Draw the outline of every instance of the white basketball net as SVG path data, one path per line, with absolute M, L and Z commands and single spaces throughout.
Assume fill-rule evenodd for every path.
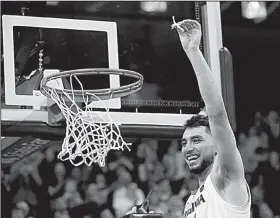
M 62 148 L 58 156 L 61 161 L 69 160 L 74 166 L 78 166 L 84 163 L 89 166 L 93 163 L 98 163 L 100 167 L 104 167 L 106 164 L 105 158 L 110 150 L 124 150 L 124 146 L 130 151 L 129 145 L 132 143 L 126 143 L 123 139 L 119 128 L 120 124 L 113 122 L 109 113 L 109 109 L 99 97 L 91 93 L 87 93 L 83 91 L 83 86 L 79 79 L 74 75 L 70 74 L 70 84 L 72 91 L 73 89 L 72 76 L 76 79 L 80 86 L 82 91 L 82 96 L 84 108 L 81 108 L 75 101 L 75 93 L 73 90 L 71 94 L 67 93 L 62 89 L 63 94 L 58 94 L 55 88 L 58 88 L 57 85 L 61 79 L 50 80 L 47 84 L 48 88 L 41 88 L 47 93 L 48 93 L 60 109 L 66 120 L 66 135 L 63 141 Z M 89 105 L 92 101 L 89 101 L 92 96 L 101 102 L 106 111 L 102 117 L 96 112 L 92 111 Z M 102 122 L 105 115 L 109 121 L 106 123 Z

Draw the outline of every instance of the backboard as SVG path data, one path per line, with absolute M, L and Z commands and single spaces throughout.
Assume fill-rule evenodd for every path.
M 109 68 L 134 70 L 144 75 L 144 84 L 142 90 L 127 97 L 105 101 L 109 108 L 112 120 L 122 124 L 122 130 L 126 136 L 152 137 L 157 134 L 163 137 L 178 138 L 181 133 L 184 122 L 193 114 L 198 113 L 203 106 L 192 66 L 183 51 L 176 31 L 171 30 L 172 16 L 175 15 L 176 20 L 189 19 L 195 19 L 202 24 L 203 34 L 203 41 L 201 48 L 206 59 L 214 74 L 216 80 L 221 84 L 219 53 L 222 43 L 219 3 L 215 2 L 207 2 L 203 4 L 196 2 L 187 2 L 167 3 L 166 13 L 145 11 L 139 2 L 108 2 L 104 8 L 98 9 L 98 13 L 90 14 L 87 10 L 83 16 L 79 10 L 68 15 L 62 7 L 55 10 L 48 8 L 45 17 L 4 15 L 2 18 L 3 28 L 4 84 L 1 113 L 2 124 L 9 128 L 1 134 L 17 136 L 40 134 L 44 137 L 63 137 L 64 127 L 58 123 L 49 123 L 53 114 L 48 111 L 47 98 L 40 93 L 38 85 L 41 79 L 36 73 L 28 79 L 23 79 L 38 69 L 40 50 L 42 55 L 41 60 L 46 73 L 54 71 L 60 71 L 87 68 Z M 126 82 L 123 78 L 116 76 L 100 77 L 91 78 L 87 77 L 81 78 L 84 86 L 90 89 L 117 87 Z M 101 105 L 95 102 L 90 106 L 100 114 L 104 113 Z M 131 7 L 134 11 L 127 13 L 127 7 Z M 37 41 L 44 41 L 44 45 L 40 47 Z

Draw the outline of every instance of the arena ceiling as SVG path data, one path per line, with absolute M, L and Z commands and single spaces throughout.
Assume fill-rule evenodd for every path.
M 26 15 L 30 14 L 32 15 L 43 16 L 49 13 L 61 14 L 78 14 L 86 16 L 91 16 L 95 15 L 102 16 L 120 16 L 124 17 L 139 16 L 139 17 L 152 16 L 158 19 L 170 19 L 170 16 L 175 14 L 180 20 L 186 17 L 188 12 L 191 8 L 192 2 L 176 2 L 171 1 L 167 2 L 167 8 L 163 12 L 157 13 L 151 13 L 153 12 L 145 13 L 141 8 L 141 2 L 137 1 L 103 1 L 98 2 L 94 1 L 61 1 L 23 2 L 5 2 L 1 1 L 2 14 L 21 14 L 22 7 L 24 6 L 26 10 Z M 280 20 L 280 3 L 276 1 L 274 2 L 267 2 L 266 7 L 271 10 L 268 17 L 260 23 L 255 23 L 242 17 L 241 2 L 221 2 L 222 20 L 224 25 L 227 25 L 241 27 L 275 29 L 280 29 L 278 21 Z

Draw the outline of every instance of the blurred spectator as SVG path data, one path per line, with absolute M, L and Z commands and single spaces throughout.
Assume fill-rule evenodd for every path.
M 165 169 L 160 161 L 156 160 L 155 162 L 151 163 L 149 163 L 149 160 L 151 159 L 147 159 L 145 163 L 147 167 L 148 171 L 149 181 L 149 189 L 155 185 L 158 181 L 165 179 Z
M 275 196 L 279 196 L 280 194 L 279 186 L 280 182 L 280 173 L 279 154 L 276 152 L 271 152 L 269 156 L 269 160 L 260 164 L 256 170 L 253 175 L 253 181 L 252 185 L 254 186 L 257 183 L 261 183 L 264 189 L 264 199 L 272 210 L 275 215 L 279 215 L 280 214 L 279 203 L 276 199 L 275 201 Z
M 135 166 L 132 164 L 132 160 L 131 157 L 129 157 L 125 156 L 125 153 L 121 151 L 115 151 L 111 153 L 111 158 L 107 158 L 109 159 L 107 165 L 108 165 L 108 169 L 105 171 L 103 170 L 96 173 L 95 175 L 101 174 L 105 175 L 107 183 L 109 185 L 115 182 L 116 178 L 116 173 L 117 169 L 121 166 L 125 166 L 126 167 L 131 171 L 133 171 Z M 100 168 L 99 166 L 96 167 Z M 94 182 L 96 179 L 95 177 L 95 179 Z
M 147 160 L 147 158 L 152 162 L 156 162 L 158 159 L 157 153 L 158 145 L 158 141 L 156 140 L 145 140 L 143 141 L 147 146 L 145 148 L 145 154 Z
M 40 179 L 41 177 L 41 184 L 37 194 L 37 200 L 38 198 L 37 206 L 36 215 L 41 218 L 48 218 L 52 215 L 51 210 L 50 200 L 49 187 L 50 186 L 55 183 L 56 180 L 54 170 L 55 165 L 57 161 L 56 159 L 54 147 L 50 146 L 42 152 L 43 158 L 39 164 L 38 163 L 38 168 Z
M 67 180 L 65 186 L 65 191 L 62 197 L 63 197 L 65 201 L 68 208 L 72 208 L 81 205 L 83 202 L 82 198 L 78 190 L 78 186 L 76 182 L 73 180 Z
M 134 166 L 131 162 L 128 157 L 126 157 L 122 151 L 117 151 L 113 154 L 115 155 L 115 160 L 109 163 L 109 168 L 111 171 L 115 170 L 121 165 L 126 166 L 130 171 L 134 170 Z
M 248 140 L 248 139 L 245 133 L 240 133 L 238 136 L 237 140 L 237 144 L 238 148 L 242 155 L 243 151 L 249 148 L 247 148 Z
M 39 165 L 39 169 L 40 175 L 42 179 L 43 185 L 47 186 L 51 184 L 52 183 L 52 179 L 54 179 L 54 174 L 53 176 L 55 161 L 55 152 L 53 148 L 54 147 L 48 147 L 44 152 L 44 158 Z
M 260 137 L 261 147 L 262 147 L 266 149 L 269 149 L 270 145 L 269 147 L 269 141 L 268 134 L 266 132 L 262 132 L 260 133 Z
M 248 134 L 248 144 L 251 149 L 254 150 L 258 147 L 259 147 L 261 143 L 259 138 L 257 134 L 256 128 L 253 126 L 252 125 L 249 129 Z
M 268 204 L 264 203 L 263 203 L 259 205 L 259 214 L 260 218 L 274 218 L 274 217 L 272 210 L 269 208 Z
M 266 132 L 262 132 L 261 134 L 260 132 L 260 140 L 261 144 L 260 147 L 258 147 L 255 151 L 256 160 L 257 160 L 259 165 L 268 160 L 270 147 L 267 133 Z
M 136 155 L 138 160 L 144 159 L 145 157 L 145 150 L 147 145 L 143 143 L 140 143 L 137 148 L 137 150 Z
M 248 183 L 250 183 L 251 179 L 251 175 L 254 171 L 256 168 L 258 163 L 256 157 L 255 153 L 256 147 L 252 143 L 253 140 L 251 140 L 251 144 L 249 144 L 249 139 L 244 133 L 240 133 L 238 136 L 237 143 L 238 148 L 240 152 L 243 162 L 245 174 L 245 177 Z M 254 134 L 253 129 L 251 134 Z
M 35 211 L 37 204 L 37 194 L 39 186 L 37 186 L 41 184 L 41 180 L 38 171 L 38 169 L 34 162 L 28 162 L 28 158 L 27 160 L 18 162 L 19 163 L 14 164 L 11 168 L 9 179 L 11 189 L 12 201 L 15 205 L 17 202 L 24 201 L 29 204 L 29 210 L 30 210 L 32 214 L 36 212 Z
M 252 212 L 253 218 L 273 218 L 273 214 L 267 203 L 264 200 L 264 191 L 261 186 L 261 185 L 258 184 L 253 188 L 251 192 L 252 194 Z
M 149 204 L 150 208 L 150 211 L 154 211 L 158 213 L 165 214 L 168 212 L 168 204 L 167 206 L 166 202 L 162 201 L 161 198 L 159 190 L 158 191 L 159 187 L 157 186 L 156 186 L 152 189 L 154 190 L 153 193 L 150 198 L 150 203 L 149 201 L 150 205 Z
M 173 195 L 169 180 L 165 179 L 163 179 L 159 181 L 153 186 L 155 187 L 151 187 L 155 190 L 155 193 L 152 195 L 158 195 L 153 199 L 154 201 L 151 211 L 153 209 L 159 209 L 163 215 L 163 217 L 168 217 L 170 211 L 169 208 L 170 205 L 168 203 L 169 200 L 172 196 Z M 156 202 L 158 202 L 158 205 L 156 205 Z M 158 200 L 157 198 L 158 196 Z
M 140 143 L 137 148 L 136 155 L 136 159 L 134 160 L 134 164 L 136 168 L 136 174 L 135 176 L 138 181 L 139 181 L 138 184 L 139 188 L 144 191 L 145 194 L 149 193 L 148 192 L 148 184 L 149 186 L 148 177 L 148 172 L 146 168 L 145 161 L 146 163 L 146 149 L 147 145 L 143 143 Z
M 101 208 L 100 212 L 101 212 L 100 216 L 106 214 L 108 214 L 107 209 L 109 209 L 110 213 L 114 213 L 113 207 L 112 204 L 112 192 L 120 185 L 115 182 L 112 184 L 108 186 L 107 181 L 104 175 L 105 174 L 98 174 L 96 177 L 95 183 L 91 183 L 88 187 L 87 192 L 88 192 L 86 196 L 86 201 L 90 202 L 94 202 Z M 106 211 L 103 213 L 104 209 Z
M 110 184 L 115 180 L 115 176 L 111 176 L 114 174 L 114 169 L 110 170 L 110 164 L 115 161 L 109 160 L 108 159 L 107 165 L 103 167 L 99 167 L 99 166 L 94 164 L 90 166 L 83 166 L 82 171 L 82 178 L 81 180 L 83 184 L 88 184 L 92 183 L 96 181 L 96 176 L 100 174 L 104 174 L 109 185 Z
M 27 218 L 29 214 L 30 210 L 30 208 L 28 204 L 24 201 L 20 201 L 16 203 L 15 203 L 14 207 L 12 209 L 11 218 Z
M 93 166 L 94 165 L 88 166 L 86 165 L 82 167 L 82 176 L 81 181 L 84 183 L 89 183 L 93 181 L 95 181 L 89 176 L 92 176 Z
M 54 218 L 70 218 L 70 216 L 67 209 L 67 205 L 66 200 L 62 197 L 55 199 L 54 212 Z
M 107 187 L 106 179 L 104 175 L 103 174 L 99 174 L 97 175 L 96 176 L 96 181 L 95 181 L 97 186 L 99 189 L 103 189 Z
M 166 201 L 173 195 L 169 180 L 168 179 L 164 179 L 160 181 L 159 181 L 157 185 L 158 186 L 158 190 L 161 200 L 162 201 Z
M 270 154 L 269 149 L 261 147 L 260 147 L 256 149 L 255 154 L 255 158 L 258 164 L 258 166 L 263 164 L 264 163 L 268 160 Z M 256 168 L 255 171 L 253 173 L 257 170 Z
M 169 199 L 167 203 L 168 207 L 168 212 L 165 216 L 165 217 L 180 218 L 183 216 L 184 205 L 184 201 L 178 196 L 173 195 L 170 199 Z
M 67 203 L 67 207 L 72 208 L 79 205 L 83 203 L 83 202 L 81 195 L 83 182 L 82 184 L 82 173 L 80 168 L 76 167 L 74 167 L 71 172 L 70 175 L 70 177 L 66 179 L 65 184 L 65 191 L 63 196 L 65 199 Z
M 114 218 L 114 216 L 109 209 L 105 209 L 101 212 L 100 217 L 101 218 Z
M 8 180 L 8 175 L 3 172 L 5 171 L 1 170 L 1 216 L 2 218 L 6 218 L 10 217 L 11 213 L 12 205 L 12 200 L 10 192 L 11 191 L 10 186 Z
M 85 199 L 84 203 L 78 206 L 73 207 L 68 210 L 71 217 L 72 218 L 80 217 L 85 218 L 98 218 L 102 216 L 100 215 L 108 214 L 108 207 L 107 202 L 108 190 L 106 189 L 99 189 L 97 185 L 94 183 L 90 183 L 85 189 Z
M 267 122 L 269 126 L 273 137 L 276 138 L 279 136 L 279 116 L 277 112 L 275 111 L 270 111 L 267 118 Z
M 105 189 L 101 189 L 94 183 L 88 185 L 86 193 L 86 197 L 85 201 L 88 202 L 93 202 L 97 204 L 99 206 L 103 206 L 107 203 L 107 199 L 109 192 L 109 190 Z
M 254 126 L 256 129 L 257 135 L 259 135 L 266 130 L 266 125 L 265 120 L 262 115 L 261 112 L 257 111 L 255 114 L 254 121 Z
M 145 197 L 143 192 L 137 187 L 137 184 L 132 182 L 132 179 L 130 174 L 128 170 L 124 167 L 120 167 L 117 171 L 117 172 L 119 187 L 114 191 L 113 196 L 113 200 L 112 204 L 116 214 L 116 217 L 120 217 L 125 215 L 127 211 L 129 211 L 133 206 L 134 205 L 139 204 L 143 202 Z
M 138 147 L 137 152 L 136 154 L 137 158 L 134 163 L 135 163 L 137 171 L 136 179 L 139 181 L 139 187 L 146 195 L 148 192 L 150 187 L 154 184 L 159 180 L 163 178 L 164 178 L 164 169 L 161 163 L 159 162 L 157 154 L 158 145 L 156 140 L 142 140 L 142 142 Z
M 194 176 L 190 174 L 189 173 L 185 180 L 179 193 L 179 195 L 184 201 L 185 202 L 186 202 L 192 191 L 197 190 L 199 187 L 199 185 L 198 181 L 195 176 Z
M 269 128 L 268 129 L 268 136 L 269 134 L 271 148 L 279 153 L 280 153 L 280 129 L 279 114 L 275 111 L 270 111 L 267 117 L 267 123 Z
M 243 152 L 245 156 L 247 153 L 247 149 L 248 149 L 247 145 L 248 143 L 248 139 L 245 133 L 240 133 L 238 136 L 237 141 L 237 145 L 239 150 L 241 154 L 242 157 Z
M 173 193 L 178 194 L 181 188 L 183 183 L 186 176 L 186 171 L 185 160 L 180 150 L 179 152 L 179 143 L 177 140 L 173 140 L 170 144 L 168 149 L 167 154 L 165 154 L 162 161 L 164 166 L 166 170 L 166 178 L 170 180 Z
M 56 200 L 57 199 L 63 196 L 63 195 L 65 191 L 65 187 L 66 171 L 64 164 L 60 162 L 59 162 L 55 164 L 54 171 L 55 179 L 48 187 L 48 193 L 50 197 L 51 203 L 51 208 L 55 208 Z
M 272 210 L 275 215 L 280 215 L 279 201 L 275 200 L 275 196 L 280 196 L 280 191 L 279 187 L 280 181 L 280 170 L 279 153 L 275 152 L 271 152 L 269 160 L 269 164 L 268 166 L 262 174 L 264 179 L 263 183 L 265 191 L 265 199 L 268 203 Z

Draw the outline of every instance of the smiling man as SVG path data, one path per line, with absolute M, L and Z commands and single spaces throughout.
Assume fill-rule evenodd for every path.
M 210 69 L 207 64 L 199 48 L 201 37 L 201 27 L 199 23 L 193 20 L 185 20 L 178 23 L 174 22 L 172 27 L 177 29 L 183 48 L 193 66 L 197 79 L 200 91 L 206 107 L 206 111 L 194 116 L 186 121 L 184 133 L 181 142 L 183 155 L 191 173 L 197 176 L 199 183 L 199 189 L 193 192 L 186 203 L 184 213 L 184 218 L 250 218 L 251 197 L 249 187 L 245 179 L 243 163 L 235 141 L 235 137 L 229 122 L 221 94 L 215 82 Z M 136 206 L 126 214 L 139 213 Z M 142 211 L 140 213 L 144 213 L 147 211 Z
M 215 82 L 210 69 L 207 64 L 199 48 L 201 37 L 201 27 L 198 22 L 191 20 L 185 20 L 178 23 L 174 23 L 172 27 L 177 29 L 183 48 L 192 64 L 198 81 L 199 89 L 206 106 L 206 115 L 199 114 L 186 121 L 184 133 L 182 139 L 182 151 L 190 171 L 197 176 L 199 183 L 199 189 L 189 197 L 184 210 L 184 218 L 250 218 L 250 212 L 251 200 L 249 188 L 245 180 L 243 163 L 239 152 L 237 148 L 235 138 L 229 122 L 221 94 Z

